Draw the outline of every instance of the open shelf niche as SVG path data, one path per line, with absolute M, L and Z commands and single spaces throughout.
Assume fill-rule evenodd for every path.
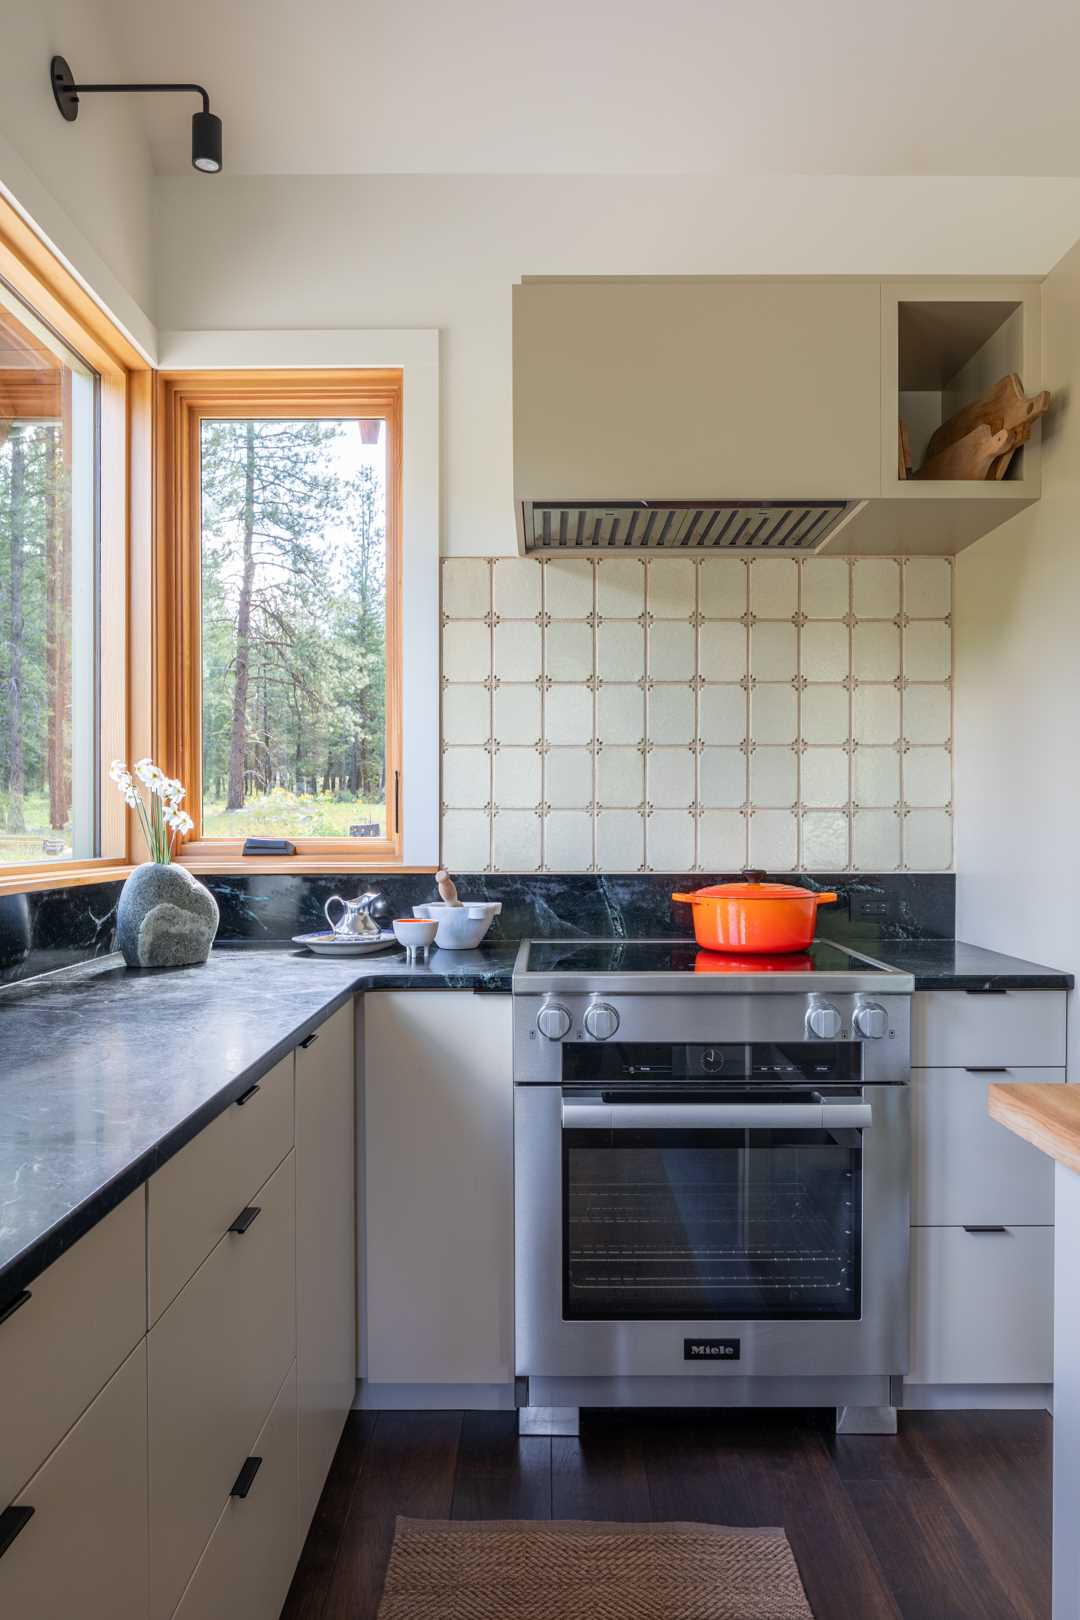
M 1022 301 L 1005 299 L 899 300 L 897 304 L 898 414 L 907 429 L 913 469 L 921 467 L 930 438 L 941 423 L 977 399 L 1005 375 L 1016 371 L 1030 393 L 1030 385 L 1024 369 L 1024 311 Z M 1020 447 L 1013 456 L 1005 476 L 1005 482 L 1023 481 L 1025 447 Z

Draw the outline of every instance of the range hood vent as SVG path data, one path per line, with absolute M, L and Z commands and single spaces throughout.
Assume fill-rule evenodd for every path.
M 852 508 L 847 501 L 580 501 L 523 501 L 519 506 L 525 553 L 616 552 L 620 550 L 800 553 L 815 553 Z

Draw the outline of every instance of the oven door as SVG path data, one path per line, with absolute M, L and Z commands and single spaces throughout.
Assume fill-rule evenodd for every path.
M 710 1371 L 741 1375 L 900 1373 L 907 1360 L 908 1094 L 904 1085 L 762 1088 L 602 1088 L 569 1085 L 516 1088 L 517 1326 L 519 1376 L 598 1376 L 701 1373 L 693 1340 L 719 1346 Z

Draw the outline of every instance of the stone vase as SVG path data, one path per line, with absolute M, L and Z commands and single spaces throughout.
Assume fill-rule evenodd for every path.
M 126 880 L 119 899 L 117 913 L 117 942 L 129 968 L 178 967 L 206 962 L 219 924 L 219 908 L 207 887 L 180 865 L 148 862 L 137 867 Z

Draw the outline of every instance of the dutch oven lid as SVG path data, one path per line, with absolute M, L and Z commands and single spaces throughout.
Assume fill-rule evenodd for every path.
M 694 892 L 692 899 L 696 900 L 714 897 L 729 897 L 752 901 L 788 898 L 815 899 L 815 892 L 803 886 L 766 881 L 767 874 L 764 870 L 743 869 L 740 880 L 702 888 Z

